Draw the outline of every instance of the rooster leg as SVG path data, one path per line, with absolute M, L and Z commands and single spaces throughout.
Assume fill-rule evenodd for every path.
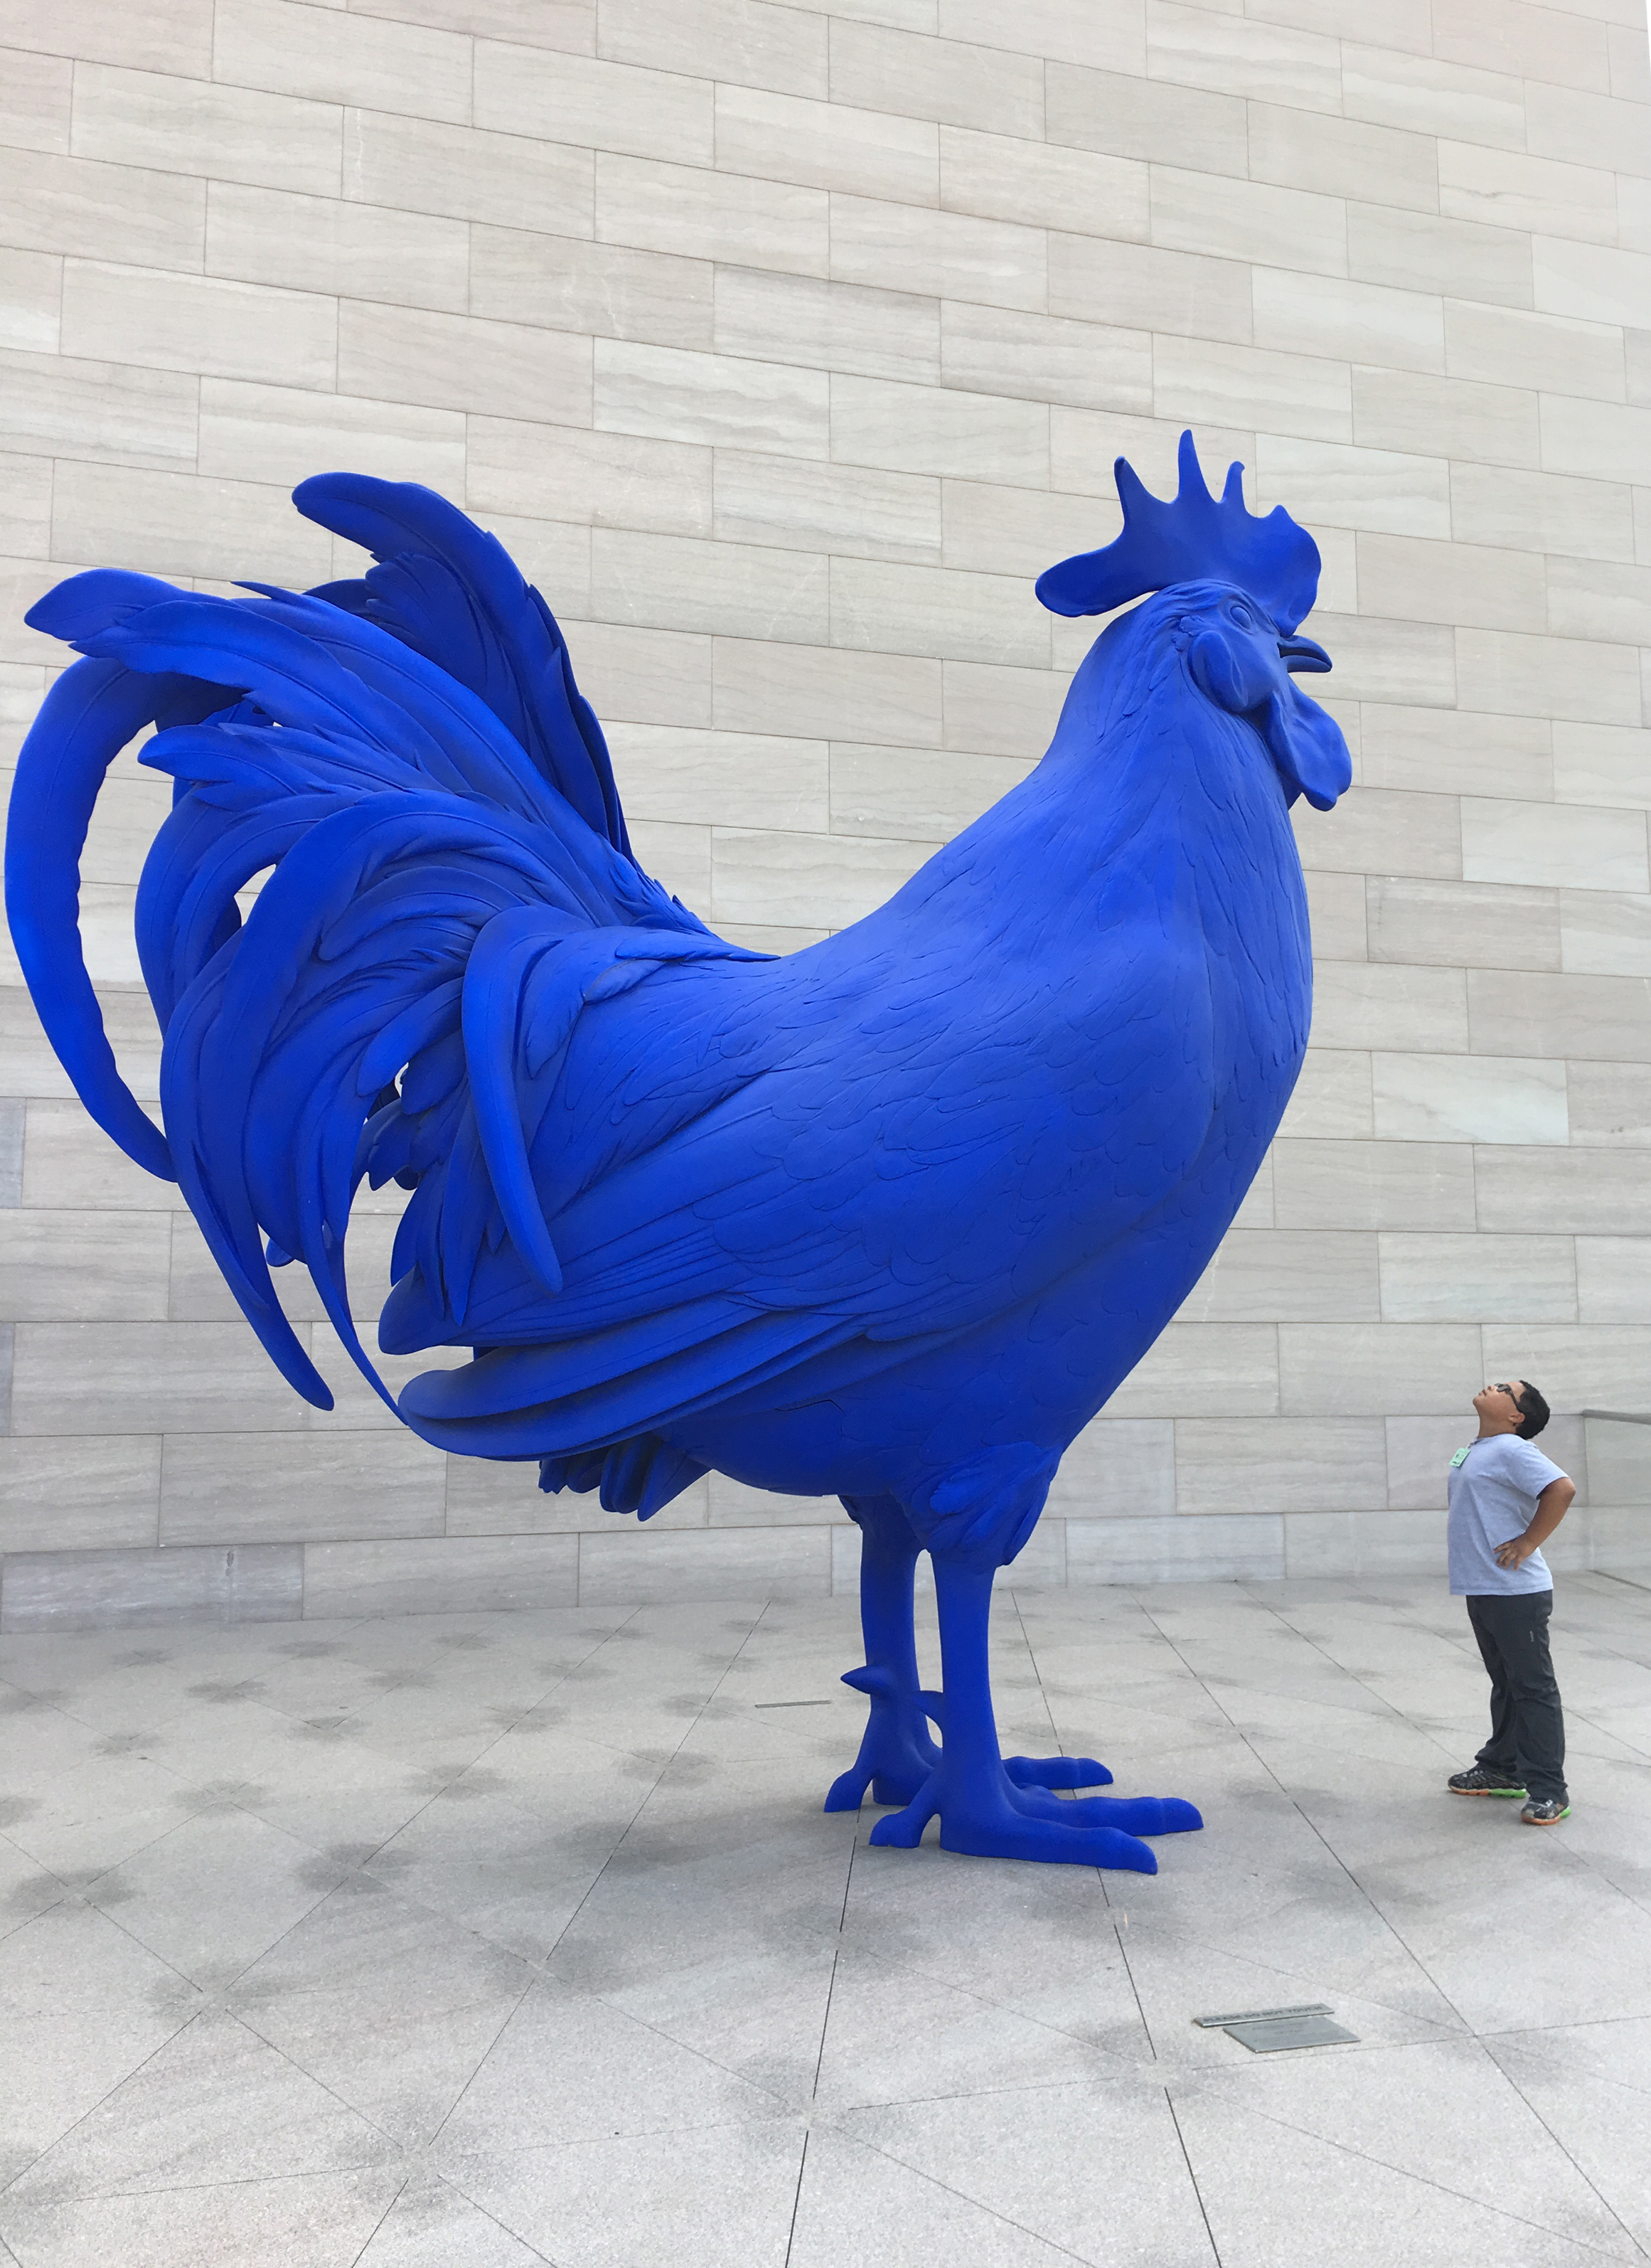
M 828 1811 L 858 1808 L 870 1787 L 875 1803 L 908 1805 L 939 1763 L 939 1751 L 929 1734 L 928 1719 L 937 1697 L 920 1690 L 913 1617 L 914 1567 L 921 1546 L 903 1510 L 893 1497 L 844 1498 L 843 1502 L 862 1535 L 860 1587 L 865 1668 L 847 1674 L 843 1682 L 869 1695 L 870 1711 L 855 1764 L 833 1783 L 823 1808 Z
M 944 1694 L 943 1749 L 937 1765 L 906 1810 L 879 1822 L 870 1837 L 874 1845 L 912 1847 L 932 1816 L 940 1815 L 942 1847 L 970 1854 L 1156 1872 L 1156 1859 L 1141 1835 L 1188 1830 L 1202 1825 L 1196 1809 L 1177 1800 L 1091 1798 L 1068 1802 L 1012 1779 L 1001 1756 L 989 1684 L 987 1631 L 997 1554 L 990 1544 L 932 1549 L 938 1596 Z

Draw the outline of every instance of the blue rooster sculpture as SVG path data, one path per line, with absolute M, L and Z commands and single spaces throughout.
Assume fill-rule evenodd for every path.
M 1080 666 L 1043 762 L 866 920 L 778 959 L 721 941 L 636 865 L 602 737 L 552 615 L 495 541 L 429 490 L 340 474 L 305 482 L 297 508 L 378 561 L 363 580 L 226 600 L 111 571 L 64 581 L 28 617 L 84 655 L 52 688 L 21 756 L 11 806 L 6 892 L 17 947 L 47 1031 L 91 1114 L 139 1164 L 177 1181 L 244 1313 L 285 1378 L 319 1408 L 333 1400 L 277 1302 L 268 1267 L 301 1257 L 349 1352 L 413 1431 L 444 1450 L 539 1464 L 539 1482 L 647 1519 L 709 1468 L 763 1489 L 840 1497 L 862 1531 L 866 1734 L 827 1808 L 892 1803 L 871 1840 L 909 1847 L 936 1815 L 948 1850 L 1155 1871 L 1148 1836 L 1201 1824 L 1178 1800 L 1071 1796 L 1112 1777 L 1092 1760 L 1001 1756 L 987 1666 L 992 1582 L 1031 1533 L 1062 1454 L 1151 1345 L 1205 1269 L 1259 1165 L 1298 1075 L 1311 1011 L 1309 924 L 1288 806 L 1331 806 L 1352 775 L 1339 729 L 1292 681 L 1330 662 L 1296 628 L 1317 593 L 1317 549 L 1282 510 L 1251 515 L 1236 465 L 1217 501 L 1185 435 L 1177 498 L 1154 499 L 1120 459 L 1121 534 L 1040 578 L 1046 606 L 1112 619 Z M 162 1133 L 121 1080 L 84 966 L 77 928 L 78 862 L 99 786 L 114 755 L 152 722 L 142 760 L 173 777 L 175 802 L 146 859 L 136 913 L 143 972 L 163 1030 Z M 385 1352 L 466 1345 L 471 1360 L 416 1375 L 393 1402 L 356 1334 L 342 1262 L 352 1197 L 363 1176 L 409 1188 L 378 1333 Z M 943 1690 L 921 1690 L 913 1631 L 914 1566 L 928 1550 L 937 1585 Z M 243 925 L 236 894 L 268 874 Z

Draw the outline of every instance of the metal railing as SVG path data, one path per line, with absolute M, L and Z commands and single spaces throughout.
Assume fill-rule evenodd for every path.
M 1588 1409 L 1582 1410 L 1592 1563 L 1596 1570 L 1642 1582 L 1651 1572 L 1651 1413 Z

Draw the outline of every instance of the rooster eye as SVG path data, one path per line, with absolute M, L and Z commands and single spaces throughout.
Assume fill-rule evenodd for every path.
M 1229 610 L 1230 618 L 1236 625 L 1247 631 L 1254 627 L 1252 617 L 1247 609 L 1239 604 L 1234 604 Z

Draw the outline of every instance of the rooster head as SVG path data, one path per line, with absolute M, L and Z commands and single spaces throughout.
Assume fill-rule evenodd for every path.
M 1351 760 L 1340 728 L 1325 711 L 1295 687 L 1294 674 L 1327 672 L 1332 664 L 1322 647 L 1296 630 L 1317 595 L 1320 556 L 1314 540 L 1280 506 L 1260 518 L 1243 503 L 1242 465 L 1233 464 L 1219 502 L 1204 480 L 1190 431 L 1180 437 L 1178 494 L 1169 502 L 1151 496 L 1122 457 L 1114 468 L 1125 527 L 1112 544 L 1053 566 L 1037 582 L 1037 596 L 1053 611 L 1067 615 L 1099 615 L 1156 591 L 1170 599 L 1165 619 L 1192 687 L 1217 708 L 1253 725 L 1271 755 L 1290 803 L 1303 793 L 1313 807 L 1328 811 L 1352 783 Z

